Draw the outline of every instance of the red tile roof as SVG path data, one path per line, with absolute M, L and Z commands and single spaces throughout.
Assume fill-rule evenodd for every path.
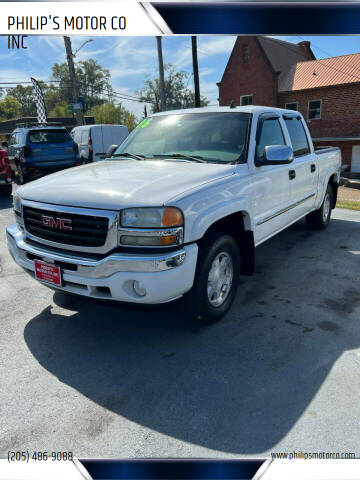
M 360 53 L 352 54 L 318 60 L 299 62 L 292 65 L 289 69 L 282 71 L 279 77 L 278 88 L 280 92 L 294 91 L 324 87 L 335 85 L 346 84 L 360 82 Z

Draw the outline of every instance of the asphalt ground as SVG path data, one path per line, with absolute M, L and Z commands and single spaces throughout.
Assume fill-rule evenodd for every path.
M 267 455 L 271 452 L 315 451 L 360 453 L 359 423 L 360 419 L 360 211 L 335 209 L 329 228 L 321 232 L 309 232 L 302 220 L 256 249 L 256 271 L 253 277 L 243 277 L 232 309 L 221 322 L 213 326 L 203 327 L 184 318 L 178 303 L 160 308 L 144 309 L 103 303 L 55 293 L 35 281 L 13 262 L 6 248 L 5 227 L 13 222 L 10 200 L 0 196 L 0 457 L 6 457 L 8 450 L 51 451 L 72 451 L 78 457 L 234 457 Z

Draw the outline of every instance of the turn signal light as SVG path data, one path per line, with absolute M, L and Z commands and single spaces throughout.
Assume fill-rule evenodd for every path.
M 183 224 L 183 220 L 181 212 L 176 208 L 171 207 L 167 207 L 163 209 L 162 222 L 162 226 L 165 227 L 181 226 Z
M 166 236 L 160 237 L 160 241 L 161 245 L 166 246 L 172 245 L 176 243 L 176 236 L 174 235 L 170 235 L 172 236 Z

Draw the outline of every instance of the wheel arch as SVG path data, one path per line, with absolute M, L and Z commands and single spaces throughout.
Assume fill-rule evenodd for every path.
M 331 204 L 332 209 L 334 209 L 336 205 L 338 192 L 339 183 L 338 182 L 337 176 L 335 173 L 331 175 L 328 181 L 328 185 L 331 187 L 333 196 L 332 201 L 332 206 Z
M 218 219 L 209 226 L 200 240 L 200 249 L 201 247 L 201 243 L 207 236 L 211 232 L 215 231 L 225 233 L 233 237 L 237 243 L 239 248 L 241 263 L 241 275 L 252 275 L 254 271 L 255 257 L 255 246 L 251 218 L 249 212 L 245 210 L 239 210 L 241 211 L 234 212 Z

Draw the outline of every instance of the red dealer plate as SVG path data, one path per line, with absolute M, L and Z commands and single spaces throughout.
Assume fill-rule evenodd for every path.
M 60 267 L 50 264 L 41 261 L 35 260 L 34 265 L 35 263 L 35 278 L 40 281 L 52 285 L 61 287 L 62 285 L 61 272 Z

